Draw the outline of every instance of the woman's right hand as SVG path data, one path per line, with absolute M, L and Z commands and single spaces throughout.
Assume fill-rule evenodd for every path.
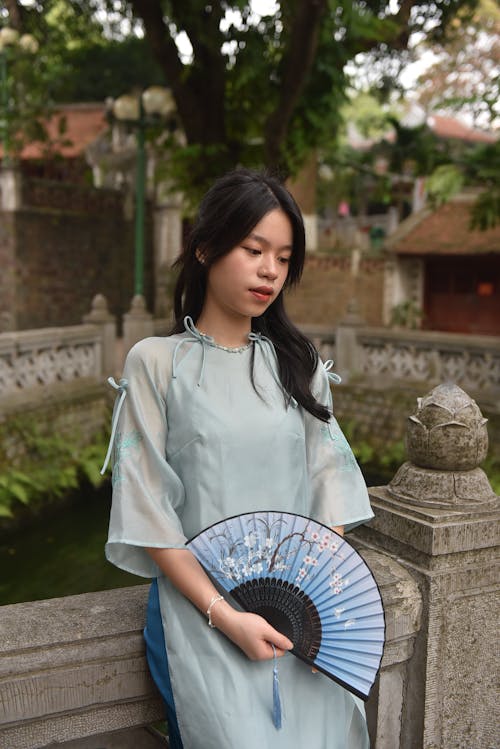
M 270 659 L 274 657 L 273 644 L 275 647 L 277 656 L 281 656 L 293 648 L 293 643 L 285 636 L 272 627 L 264 618 L 256 614 L 237 611 L 225 601 L 214 607 L 211 618 L 215 626 L 222 632 L 246 654 L 249 659 L 257 661 Z

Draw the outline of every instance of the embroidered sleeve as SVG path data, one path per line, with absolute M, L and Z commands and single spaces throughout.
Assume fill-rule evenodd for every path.
M 347 531 L 373 517 L 370 505 L 366 485 L 354 455 L 333 414 L 327 424 L 307 413 L 305 417 L 307 458 L 311 492 L 311 516 L 332 527 L 343 525 Z M 332 401 L 329 378 L 320 361 L 312 383 L 312 391 L 317 399 L 332 412 Z
M 106 554 L 109 561 L 126 570 L 145 577 L 155 577 L 159 571 L 144 547 L 171 548 L 183 548 L 186 541 L 178 515 L 184 500 L 184 489 L 182 483 L 165 458 L 165 449 L 168 426 L 164 390 L 166 386 L 159 373 L 166 369 L 165 362 L 158 365 L 157 339 L 148 339 L 136 345 L 129 353 L 124 370 L 124 378 L 127 383 L 127 393 L 119 414 L 114 442 L 113 479 L 113 498 Z

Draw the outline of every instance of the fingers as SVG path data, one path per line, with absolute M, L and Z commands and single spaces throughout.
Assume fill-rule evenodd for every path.
M 266 640 L 270 643 L 275 646 L 278 655 L 278 650 L 282 651 L 282 654 L 287 651 L 293 649 L 293 643 L 291 640 L 269 625 L 269 630 L 266 634 Z

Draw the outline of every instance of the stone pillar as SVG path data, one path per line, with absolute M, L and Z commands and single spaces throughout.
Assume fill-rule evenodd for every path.
M 425 397 L 419 398 L 417 412 L 409 417 L 406 441 L 409 460 L 401 467 L 389 485 L 370 489 L 375 519 L 355 532 L 358 540 L 372 548 L 379 548 L 392 555 L 407 568 L 419 583 L 423 600 L 422 625 L 409 668 L 409 682 L 403 712 L 402 749 L 489 749 L 500 744 L 495 681 L 498 668 L 493 656 L 497 649 L 499 611 L 498 536 L 500 504 L 479 464 L 485 459 L 488 445 L 486 422 L 475 402 L 455 384 L 439 385 Z
M 142 295 L 135 295 L 132 300 L 130 311 L 124 315 L 124 352 L 125 356 L 135 343 L 144 338 L 154 335 L 154 324 L 152 315 L 147 311 L 145 299 Z
M 306 247 L 307 251 L 318 251 L 318 226 L 316 204 L 316 191 L 318 166 L 317 161 L 317 153 L 314 151 L 308 159 L 294 179 L 289 181 L 287 186 L 300 208 L 303 216 L 306 236 Z
M 109 313 L 107 301 L 105 297 L 101 294 L 97 294 L 92 301 L 90 313 L 83 317 L 83 323 L 88 324 L 92 324 L 100 326 L 102 334 L 102 363 L 103 375 L 108 376 L 115 374 L 118 370 L 116 359 L 116 320 L 114 316 Z
M 343 382 L 347 382 L 362 371 L 362 351 L 358 341 L 358 329 L 364 325 L 364 321 L 359 311 L 359 306 L 356 297 L 352 297 L 348 304 L 345 316 L 339 322 L 336 330 L 335 339 L 335 350 L 336 370 L 342 378 Z
M 12 212 L 20 209 L 22 202 L 21 179 L 21 173 L 16 167 L 2 167 L 0 171 L 0 209 L 4 211 Z
M 172 273 L 170 268 L 181 252 L 183 239 L 182 220 L 182 195 L 178 193 L 172 193 L 168 191 L 168 184 L 164 184 L 162 189 L 158 188 L 154 216 L 154 243 L 155 283 L 155 317 L 165 318 L 169 316 L 172 303 L 169 295 L 171 283 L 170 277 Z

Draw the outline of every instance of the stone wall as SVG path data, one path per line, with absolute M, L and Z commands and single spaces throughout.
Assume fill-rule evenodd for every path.
M 28 450 L 22 429 L 36 427 L 41 437 L 52 435 L 78 442 L 82 446 L 90 444 L 109 422 L 110 414 L 111 397 L 106 386 L 89 379 L 83 379 L 78 381 L 43 387 L 43 396 L 36 388 L 24 392 L 22 398 L 14 398 L 8 406 L 5 402 L 0 402 L 0 472 L 2 467 L 22 466 Z M 14 427 L 19 424 L 19 429 Z
M 309 325 L 327 325 L 333 328 L 345 314 L 349 302 L 355 296 L 359 304 L 359 312 L 367 325 L 382 325 L 383 310 L 384 259 L 380 258 L 368 258 L 356 253 L 352 255 L 307 255 L 303 277 L 299 286 L 287 294 L 286 307 L 291 318 L 296 324 L 305 323 Z
M 83 200 L 81 187 L 63 184 L 64 192 L 51 190 L 28 191 L 22 196 L 35 205 L 23 204 L 22 208 L 14 212 L 0 212 L 0 258 L 2 270 L 0 281 L 0 315 L 3 311 L 12 315 L 15 330 L 79 323 L 96 293 L 104 293 L 108 299 L 110 311 L 119 318 L 129 309 L 133 293 L 134 257 L 134 223 L 124 217 L 122 196 L 118 193 L 113 195 L 88 188 L 89 195 Z M 145 275 L 145 293 L 148 305 L 152 310 L 154 301 L 152 269 L 153 257 L 152 215 L 150 210 L 146 228 Z

